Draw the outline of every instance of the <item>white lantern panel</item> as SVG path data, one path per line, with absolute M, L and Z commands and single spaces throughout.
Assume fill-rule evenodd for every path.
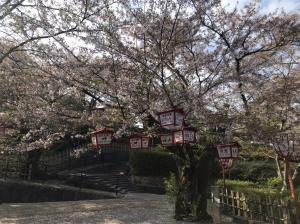
M 183 124 L 184 117 L 182 113 L 176 112 L 176 113 L 175 117 L 176 115 L 175 124 L 177 126 L 182 126 Z
M 161 140 L 161 144 L 164 145 L 172 145 L 173 143 L 173 136 L 171 135 L 162 135 L 160 136 Z
M 137 138 L 130 138 L 130 145 L 132 149 L 136 149 L 141 148 L 142 144 L 141 139 L 140 137 L 135 137 Z
M 97 140 L 95 135 L 92 135 L 91 139 L 92 137 L 92 144 L 96 146 L 97 144 Z
M 225 147 L 219 146 L 218 148 L 217 146 L 219 158 L 230 158 L 231 156 L 231 151 L 230 146 Z
M 232 156 L 233 158 L 237 158 L 239 155 L 239 148 L 237 146 L 233 146 L 231 150 L 232 150 Z
M 174 135 L 174 139 L 175 143 L 182 142 L 183 142 L 183 138 L 182 131 L 177 131 L 179 132 L 175 132 Z
M 149 138 L 142 138 L 142 148 L 148 148 L 149 146 Z
M 98 133 L 97 136 L 98 144 L 101 145 L 106 145 L 111 144 L 112 140 L 112 136 L 111 133 Z
M 174 124 L 174 112 L 172 111 L 170 112 L 163 113 L 159 115 L 160 117 L 160 121 L 162 126 L 165 126 Z
M 183 130 L 184 137 L 184 141 L 187 142 L 193 142 L 195 139 L 195 131 L 191 130 Z

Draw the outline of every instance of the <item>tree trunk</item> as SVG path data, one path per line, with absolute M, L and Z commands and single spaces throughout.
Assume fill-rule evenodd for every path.
M 33 179 L 37 177 L 39 177 L 40 172 L 39 167 L 39 163 L 42 152 L 41 148 L 36 150 L 33 150 L 28 152 L 27 155 L 26 167 L 25 174 L 25 178 L 29 180 Z
M 177 220 L 181 220 L 185 218 L 191 218 L 196 221 L 197 220 L 212 220 L 211 216 L 207 212 L 207 206 L 208 190 L 209 180 L 211 176 L 212 164 L 214 157 L 210 157 L 208 153 L 207 153 L 199 159 L 196 159 L 194 150 L 198 150 L 193 148 L 189 144 L 178 148 L 180 151 L 177 150 L 177 156 L 178 156 L 176 161 L 178 170 L 178 190 L 176 198 L 175 207 L 175 217 Z
M 283 182 L 284 186 L 283 184 L 283 189 L 287 189 L 288 177 L 288 172 L 286 163 L 284 163 L 284 169 L 283 173 L 284 173 L 283 178 Z
M 283 186 L 282 190 L 286 189 L 287 185 L 287 183 L 285 179 L 286 179 L 285 176 L 284 174 L 283 176 L 283 173 L 281 169 L 280 163 L 278 155 L 276 155 L 275 160 L 277 168 L 277 173 L 278 177 L 280 177 L 282 181 Z

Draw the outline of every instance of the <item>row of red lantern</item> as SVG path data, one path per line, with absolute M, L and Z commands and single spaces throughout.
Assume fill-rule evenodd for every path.
M 93 147 L 98 148 L 99 146 L 106 145 L 111 145 L 113 137 L 113 132 L 107 129 L 103 128 L 104 129 L 98 129 L 94 132 L 91 133 L 91 135 L 92 143 Z
M 170 146 L 178 144 L 194 143 L 196 139 L 194 134 L 196 133 L 195 129 L 191 128 L 184 127 L 179 130 L 170 132 L 170 133 L 160 135 L 162 145 L 166 146 Z M 161 126 L 166 127 L 170 129 L 175 129 L 182 126 L 184 123 L 184 114 L 182 109 L 172 109 L 174 110 L 165 111 L 158 114 L 160 120 Z M 97 148 L 102 145 L 110 145 L 112 141 L 113 136 L 113 132 L 106 129 L 99 129 L 92 133 L 91 132 L 92 142 L 93 146 Z M 231 144 L 225 144 L 217 146 L 219 158 L 225 159 L 232 158 L 237 158 L 239 155 L 239 150 L 240 146 L 236 143 Z M 149 137 L 140 135 L 135 135 L 130 137 L 130 146 L 132 149 L 147 148 L 149 147 Z
M 195 129 L 191 128 L 183 128 L 182 130 L 176 131 L 166 134 L 160 134 L 161 144 L 164 146 L 171 146 L 177 144 L 195 143 Z M 132 135 L 129 140 L 131 149 L 148 148 L 149 146 L 149 137 L 141 135 Z
M 191 128 L 183 128 L 182 130 L 176 131 L 166 134 L 161 134 L 160 136 L 162 145 L 167 146 L 169 146 L 177 144 L 182 144 L 191 143 L 195 142 L 195 129 Z M 113 133 L 112 131 L 105 129 L 99 129 L 94 132 L 91 133 L 92 145 L 96 148 L 97 148 L 102 145 L 109 145 L 112 143 Z M 149 137 L 141 135 L 132 135 L 129 140 L 131 149 L 148 148 L 149 146 Z
M 196 137 L 195 136 L 196 132 L 195 129 L 185 127 L 187 128 L 182 128 L 181 130 L 170 132 L 172 133 L 162 134 L 160 136 L 161 140 L 161 144 L 164 146 L 171 146 L 176 144 L 180 144 L 193 143 L 196 141 Z
M 161 135 L 161 139 L 162 145 L 167 146 L 173 145 L 179 143 L 183 144 L 195 142 L 195 130 L 191 128 L 182 128 L 184 121 L 184 113 L 182 109 L 175 108 L 171 110 L 165 111 L 158 114 L 161 126 L 165 128 L 174 130 L 180 128 L 181 130 L 171 132 L 171 133 Z M 92 142 L 93 146 L 97 148 L 102 145 L 110 145 L 112 141 L 113 135 L 112 137 L 112 132 L 106 129 L 99 129 L 92 133 L 91 132 Z M 132 149 L 145 148 L 149 148 L 149 139 L 147 136 L 135 135 L 131 136 L 129 141 Z
M 184 128 L 178 131 L 174 131 L 170 133 L 160 135 L 162 145 L 167 146 L 171 146 L 180 143 L 180 144 L 191 143 L 195 142 L 195 129 L 191 128 Z M 99 129 L 92 133 L 91 134 L 92 142 L 93 146 L 97 148 L 102 145 L 109 145 L 112 143 L 113 133 L 112 131 L 105 129 Z M 236 143 L 229 144 L 223 144 L 217 145 L 218 154 L 220 159 L 226 159 L 237 158 L 239 155 L 240 144 Z M 129 141 L 131 149 L 148 148 L 149 146 L 149 137 L 141 135 L 134 135 L 130 137 Z

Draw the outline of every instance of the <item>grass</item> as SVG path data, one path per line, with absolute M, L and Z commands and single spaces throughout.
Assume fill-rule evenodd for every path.
M 254 196 L 258 195 L 265 196 L 274 196 L 285 197 L 289 197 L 289 190 L 281 191 L 281 187 L 278 186 L 276 187 L 267 186 L 267 181 L 263 182 L 239 181 L 241 180 L 226 180 L 226 186 L 233 190 L 234 190 L 246 193 L 249 195 L 253 195 Z M 219 180 L 217 183 L 218 186 L 223 186 L 223 180 Z M 297 190 L 300 192 L 300 189 Z

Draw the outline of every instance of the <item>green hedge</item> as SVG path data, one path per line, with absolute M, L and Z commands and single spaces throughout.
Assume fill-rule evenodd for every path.
M 133 175 L 142 176 L 161 176 L 165 177 L 169 176 L 170 172 L 177 173 L 176 163 L 174 158 L 172 154 L 171 153 L 163 152 L 151 151 L 153 152 L 147 152 L 143 151 L 145 152 L 132 152 L 130 155 L 130 162 L 131 172 Z
M 277 170 L 275 162 L 266 160 L 267 161 L 237 161 L 232 168 L 230 172 L 230 179 L 240 180 L 247 181 L 255 181 L 253 182 L 261 181 L 265 180 L 269 178 L 276 177 L 277 175 Z
M 281 196 L 286 195 L 286 192 L 281 193 L 280 189 L 278 188 L 271 188 L 268 186 L 264 185 L 264 183 L 257 183 L 249 181 L 233 180 L 226 180 L 226 187 L 228 187 L 233 190 L 238 191 L 239 191 L 252 195 L 272 195 Z M 223 187 L 223 180 L 219 180 L 217 183 L 218 186 Z

